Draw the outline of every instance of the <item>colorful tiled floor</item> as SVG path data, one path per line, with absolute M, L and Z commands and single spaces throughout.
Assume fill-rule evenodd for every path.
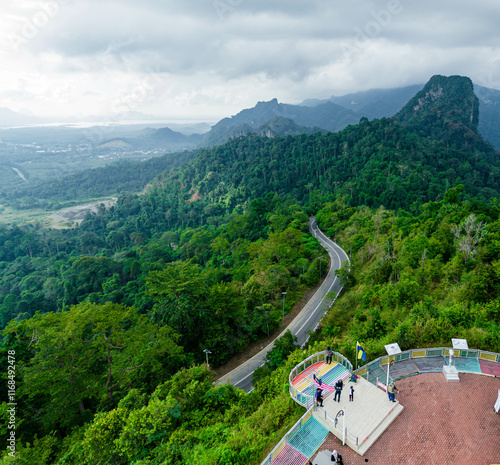
M 320 362 L 313 365 L 303 372 L 298 375 L 293 381 L 293 387 L 304 394 L 313 395 L 314 389 L 312 378 L 313 374 L 325 383 L 329 385 L 333 385 L 340 379 L 346 379 L 350 373 L 344 366 L 338 363 L 334 362 L 327 364 L 324 362 Z

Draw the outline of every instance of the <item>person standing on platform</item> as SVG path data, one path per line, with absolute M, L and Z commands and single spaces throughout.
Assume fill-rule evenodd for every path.
M 322 407 L 323 407 L 323 399 L 322 392 L 321 388 L 317 388 L 315 395 L 316 402 L 317 406 Z
M 335 392 L 334 401 L 336 401 L 338 397 L 338 403 L 339 402 L 340 402 L 342 387 L 343 385 L 340 379 L 335 385 Z
M 337 450 L 335 450 L 332 452 L 331 461 L 335 463 L 341 464 L 343 465 L 343 459 L 341 455 L 339 454 Z
M 354 389 L 352 385 L 350 386 L 349 401 L 353 401 L 354 395 Z
M 390 382 L 388 388 L 388 396 L 390 401 L 395 402 L 396 402 L 395 398 L 395 394 L 396 388 L 394 382 Z
M 332 349 L 328 345 L 326 352 L 326 361 L 325 359 L 326 364 L 330 364 L 332 363 L 333 353 Z

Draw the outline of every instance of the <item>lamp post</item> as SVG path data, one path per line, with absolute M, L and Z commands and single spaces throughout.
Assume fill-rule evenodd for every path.
M 342 436 L 342 445 L 345 445 L 346 433 L 346 423 L 345 406 L 343 409 L 338 412 L 334 420 L 334 424 L 336 429 L 339 417 L 343 417 Z
M 284 324 L 284 317 L 285 303 L 285 299 L 287 292 L 285 291 L 282 292 L 283 298 L 283 326 Z
M 390 377 L 389 375 L 390 367 L 396 360 L 396 358 L 394 358 L 391 362 L 391 356 L 394 356 L 402 352 L 401 351 L 401 350 L 398 344 L 399 343 L 393 343 L 391 344 L 385 345 L 385 348 L 388 355 L 387 368 L 387 377 L 386 392 L 388 392 L 389 381 Z
M 206 361 L 207 367 L 209 367 L 208 356 L 210 353 L 211 355 L 211 351 L 207 349 L 203 349 L 205 350 L 203 351 L 206 355 Z
M 268 316 L 268 310 L 266 307 L 265 314 L 266 312 L 266 317 L 267 331 L 268 339 L 270 334 L 269 331 Z
M 387 367 L 387 381 L 386 386 L 388 390 L 390 376 L 389 374 L 390 370 L 390 366 L 394 363 L 394 360 L 390 361 L 390 355 L 389 357 Z

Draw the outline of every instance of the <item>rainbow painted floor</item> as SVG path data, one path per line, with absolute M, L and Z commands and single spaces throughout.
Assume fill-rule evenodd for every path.
M 323 383 L 330 385 L 334 385 L 339 379 L 345 380 L 350 377 L 350 372 L 341 364 L 334 362 L 327 364 L 324 362 L 320 362 L 310 366 L 295 378 L 292 383 L 293 387 L 303 394 L 313 396 L 314 392 L 313 375 L 322 380 Z

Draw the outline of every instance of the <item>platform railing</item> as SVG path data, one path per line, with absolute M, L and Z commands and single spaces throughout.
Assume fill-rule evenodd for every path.
M 328 415 L 325 409 L 324 414 L 324 420 L 328 423 L 332 425 L 335 430 L 339 431 L 339 436 L 338 437 L 342 438 L 343 424 L 343 419 L 337 420 L 337 421 Z M 356 450 L 358 447 L 359 442 L 359 438 L 348 431 L 347 426 L 345 429 L 345 442 L 351 449 Z
M 440 356 L 445 357 L 449 357 L 451 348 L 442 348 L 433 348 L 413 349 L 407 350 L 395 355 L 387 356 L 388 355 L 382 356 L 355 370 L 354 373 L 373 383 L 376 383 L 376 378 L 370 378 L 370 372 L 374 371 L 378 368 L 382 368 L 392 361 L 397 362 L 405 360 Z M 475 349 L 460 350 L 454 349 L 454 358 L 460 357 L 471 358 L 475 358 L 479 360 L 491 361 L 500 363 L 500 354 L 492 352 Z M 415 374 L 420 373 L 416 371 Z

